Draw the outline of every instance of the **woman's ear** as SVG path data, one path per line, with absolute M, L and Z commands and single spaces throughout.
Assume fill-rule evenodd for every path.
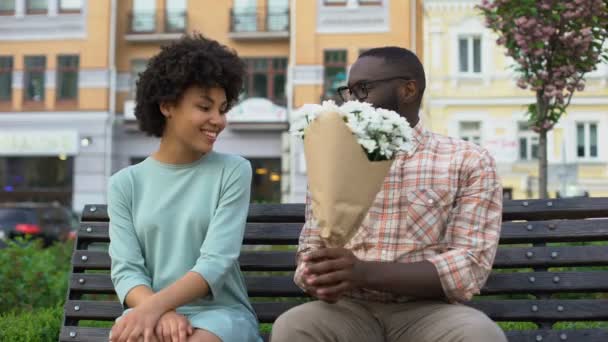
M 416 82 L 412 81 L 407 81 L 400 85 L 399 90 L 399 99 L 401 103 L 409 104 L 412 103 L 416 102 L 418 97 L 418 91 Z
M 172 105 L 166 102 L 164 102 L 160 104 L 160 110 L 163 115 L 167 119 L 172 117 L 172 113 L 173 107 Z

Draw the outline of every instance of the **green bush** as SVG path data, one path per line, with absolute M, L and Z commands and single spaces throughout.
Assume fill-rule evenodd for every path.
M 26 311 L 38 308 L 56 307 L 64 301 L 67 289 L 67 279 L 70 267 L 70 258 L 73 248 L 73 243 L 60 243 L 44 249 L 39 241 L 31 241 L 19 240 L 14 242 L 9 240 L 7 248 L 0 249 L 0 294 L 0 313 Z
M 40 342 L 53 341 L 57 341 L 59 336 L 63 311 L 63 307 L 59 305 L 49 308 L 40 308 L 30 311 L 25 311 L 0 314 L 0 341 Z

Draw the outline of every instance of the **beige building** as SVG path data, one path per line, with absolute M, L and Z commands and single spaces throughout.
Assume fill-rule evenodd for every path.
M 26 200 L 49 201 L 57 200 L 77 208 L 86 203 L 105 201 L 104 192 L 106 181 L 111 171 L 111 123 L 110 88 L 112 69 L 112 36 L 111 31 L 112 13 L 111 0 L 2 0 L 0 4 L 0 201 L 17 201 Z
M 484 27 L 484 19 L 474 7 L 481 1 L 424 0 L 425 20 L 425 65 L 428 80 L 425 113 L 431 129 L 437 132 L 473 141 L 487 148 L 495 157 L 505 190 L 505 197 L 519 199 L 537 196 L 538 170 L 537 161 L 538 135 L 527 126 L 525 112 L 527 105 L 534 102 L 534 93 L 519 89 L 516 85 L 515 77 L 510 68 L 513 61 L 506 57 L 503 48 L 495 44 L 497 36 Z M 587 86 L 585 92 L 576 92 L 566 115 L 548 135 L 549 193 L 553 198 L 559 192 L 564 196 L 587 193 L 591 196 L 608 196 L 608 121 L 608 65 L 600 64 L 597 71 L 587 75 Z
M 59 200 L 80 210 L 84 203 L 104 203 L 107 178 L 117 170 L 138 162 L 155 150 L 159 141 L 138 131 L 133 111 L 135 82 L 151 56 L 157 53 L 162 45 L 188 32 L 198 31 L 235 49 L 247 63 L 248 72 L 242 101 L 228 115 L 229 124 L 216 145 L 218 151 L 242 155 L 250 160 L 254 169 L 253 200 L 257 202 L 302 202 L 306 186 L 306 171 L 301 144 L 287 133 L 290 112 L 305 103 L 316 103 L 333 95 L 333 90 L 345 82 L 349 67 L 363 50 L 378 46 L 393 45 L 406 47 L 422 53 L 422 2 L 418 0 L 61 0 L 7 0 L 0 3 L 0 200 Z
M 321 100 L 335 96 L 334 89 L 345 84 L 349 68 L 362 52 L 370 48 L 382 46 L 399 46 L 411 49 L 421 57 L 423 40 L 422 29 L 423 25 L 422 2 L 417 0 L 296 0 L 292 9 L 290 61 L 290 79 L 288 92 L 291 99 L 292 109 L 297 108 L 306 103 L 317 103 Z M 291 138 L 291 160 L 287 167 L 291 169 L 289 182 L 284 182 L 284 201 L 301 202 L 305 201 L 306 183 L 306 168 L 302 145 L 299 139 Z

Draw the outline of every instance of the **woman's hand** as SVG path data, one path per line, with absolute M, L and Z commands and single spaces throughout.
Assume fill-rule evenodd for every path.
M 156 336 L 160 342 L 186 342 L 188 338 L 194 333 L 193 329 L 188 319 L 184 316 L 174 311 L 170 311 L 162 315 L 156 326 Z
M 139 341 L 142 337 L 144 342 L 152 342 L 156 340 L 155 329 L 158 322 L 164 312 L 160 311 L 147 303 L 143 303 L 121 318 L 113 327 L 111 333 L 111 342 L 132 342 Z

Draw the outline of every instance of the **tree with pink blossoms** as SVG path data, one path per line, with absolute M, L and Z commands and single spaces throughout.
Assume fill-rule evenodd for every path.
M 528 106 L 528 115 L 530 124 L 539 135 L 539 196 L 547 199 L 547 134 L 565 113 L 575 92 L 584 90 L 586 74 L 596 69 L 600 61 L 608 62 L 608 53 L 603 47 L 608 35 L 608 0 L 484 0 L 478 7 L 486 17 L 486 26 L 499 35 L 498 44 L 506 47 L 506 55 L 511 57 L 517 62 L 514 68 L 518 78 L 517 85 L 523 89 L 529 89 L 535 92 L 536 102 Z

